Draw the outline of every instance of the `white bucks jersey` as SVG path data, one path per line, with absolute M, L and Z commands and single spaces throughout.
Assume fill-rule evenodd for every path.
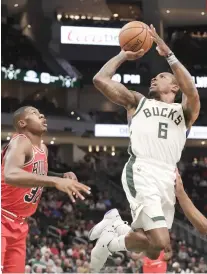
M 180 159 L 182 151 L 184 147 L 186 139 L 186 129 L 185 120 L 183 112 L 182 105 L 174 103 L 173 104 L 169 104 L 159 101 L 152 99 L 148 99 L 143 97 L 140 102 L 130 124 L 130 143 L 129 152 L 137 157 L 144 157 L 157 160 L 172 165 L 176 165 Z

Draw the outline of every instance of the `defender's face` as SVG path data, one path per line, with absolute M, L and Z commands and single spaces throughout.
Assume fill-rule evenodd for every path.
M 47 131 L 47 122 L 43 114 L 40 113 L 37 109 L 32 107 L 28 107 L 25 111 L 24 121 L 25 125 L 24 127 L 28 129 L 30 132 L 34 133 L 41 134 Z
M 164 102 L 170 103 L 174 102 L 175 97 L 177 92 L 179 89 L 179 88 L 172 80 L 172 75 L 169 73 L 161 73 L 151 80 L 151 84 L 149 90 L 149 97 L 154 99 L 163 101 Z

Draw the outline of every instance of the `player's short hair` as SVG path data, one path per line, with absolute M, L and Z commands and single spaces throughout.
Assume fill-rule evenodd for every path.
M 26 109 L 32 107 L 30 106 L 25 106 L 21 107 L 14 112 L 13 117 L 13 125 L 16 130 L 20 129 L 19 128 L 18 124 L 19 120 L 20 120 L 24 117 L 25 111 Z

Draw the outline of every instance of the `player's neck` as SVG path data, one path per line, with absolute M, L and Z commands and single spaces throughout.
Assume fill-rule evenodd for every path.
M 41 144 L 42 136 L 40 135 L 34 135 L 33 133 L 26 131 L 21 133 L 23 134 L 30 139 L 30 140 L 32 144 L 33 145 L 39 147 L 37 148 L 41 148 Z

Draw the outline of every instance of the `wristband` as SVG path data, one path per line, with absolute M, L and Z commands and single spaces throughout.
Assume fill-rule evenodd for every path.
M 48 171 L 47 176 L 51 176 L 55 177 L 64 178 L 64 173 L 58 173 L 50 171 Z
M 171 66 L 176 63 L 179 62 L 177 58 L 176 57 L 173 52 L 171 52 L 167 55 L 166 59 L 169 65 Z

